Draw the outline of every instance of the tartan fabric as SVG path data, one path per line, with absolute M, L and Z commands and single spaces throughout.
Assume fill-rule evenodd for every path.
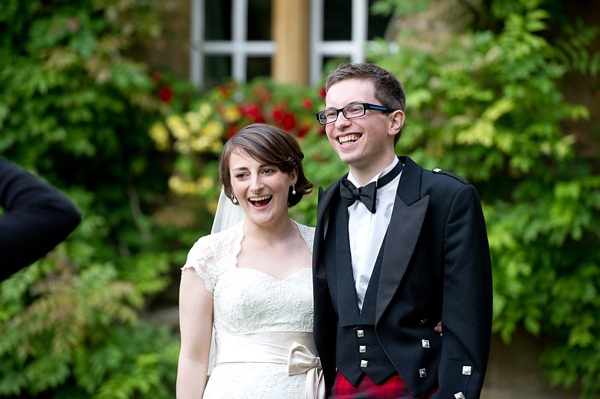
M 331 395 L 328 399 L 414 399 L 406 386 L 404 381 L 400 375 L 396 374 L 391 377 L 382 384 L 378 386 L 365 374 L 356 388 L 338 371 L 335 380 Z M 429 399 L 438 389 L 434 389 L 429 392 L 419 397 L 418 399 Z

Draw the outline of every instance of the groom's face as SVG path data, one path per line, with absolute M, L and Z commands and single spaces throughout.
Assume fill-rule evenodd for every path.
M 388 115 L 376 110 L 367 110 L 364 116 L 348 119 L 340 112 L 336 122 L 327 124 L 325 129 L 329 142 L 342 161 L 349 165 L 351 169 L 369 169 L 378 168 L 382 158 L 387 154 L 394 151 L 393 135 L 390 129 L 390 119 Z M 333 84 L 327 92 L 325 100 L 326 109 L 339 109 L 353 103 L 368 103 L 376 105 L 383 105 L 374 96 L 374 84 L 370 80 L 360 79 L 349 79 Z

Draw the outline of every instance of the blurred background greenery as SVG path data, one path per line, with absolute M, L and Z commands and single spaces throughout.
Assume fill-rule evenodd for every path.
M 0 10 L 0 155 L 36 173 L 65 192 L 84 214 L 83 222 L 71 237 L 46 257 L 0 284 L 0 397 L 45 398 L 173 398 L 179 344 L 176 327 L 152 319 L 156 312 L 176 305 L 179 269 L 195 239 L 209 232 L 219 190 L 216 168 L 222 144 L 239 128 L 253 122 L 275 123 L 299 138 L 304 151 L 306 174 L 324 188 L 347 170 L 331 149 L 313 115 L 323 106 L 323 87 L 282 84 L 263 77 L 247 83 L 228 81 L 204 92 L 170 70 L 153 66 L 146 55 L 164 36 L 168 3 L 158 0 L 4 0 Z M 560 0 L 487 0 L 479 2 L 431 0 L 381 0 L 373 2 L 370 12 L 390 16 L 403 27 L 371 49 L 368 59 L 397 74 L 407 90 L 407 121 L 397 149 L 428 168 L 441 167 L 468 178 L 480 192 L 488 225 L 494 276 L 494 331 L 507 343 L 519 327 L 546 340 L 545 350 L 539 360 L 551 385 L 578 386 L 583 397 L 600 397 L 600 160 L 600 120 L 583 99 L 600 95 L 599 25 L 587 24 Z M 433 9 L 463 23 L 436 36 L 419 22 Z M 291 211 L 296 220 L 311 225 L 315 224 L 316 195 L 311 195 Z M 574 91 L 569 82 L 586 82 Z M 339 60 L 330 60 L 325 69 L 332 69 Z

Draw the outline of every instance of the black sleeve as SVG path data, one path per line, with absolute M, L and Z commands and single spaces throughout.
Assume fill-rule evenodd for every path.
M 0 282 L 15 272 L 41 258 L 71 233 L 81 221 L 81 215 L 67 198 L 49 185 L 44 183 L 34 176 L 0 157 L 0 207 L 4 208 L 4 212 L 0 217 Z
M 474 187 L 466 184 L 454 197 L 446 223 L 445 234 L 445 253 L 442 320 L 443 326 L 443 344 L 439 370 L 439 389 L 432 398 L 459 398 L 476 399 L 480 397 L 487 365 L 491 339 L 492 303 L 493 294 L 490 253 L 484 217 L 479 197 Z

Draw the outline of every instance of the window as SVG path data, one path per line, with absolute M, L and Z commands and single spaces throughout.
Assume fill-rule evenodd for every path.
M 256 76 L 270 75 L 270 60 L 275 51 L 275 46 L 270 37 L 270 0 L 192 0 L 192 47 L 190 65 L 190 77 L 192 81 L 200 86 L 208 89 L 222 83 L 229 78 L 239 81 L 246 81 Z
M 384 36 L 390 17 L 377 16 L 369 14 L 369 8 L 375 0 L 315 0 L 311 0 L 311 40 L 310 81 L 312 85 L 319 81 L 326 62 L 331 59 L 344 59 L 350 62 L 365 62 L 367 47 L 374 38 Z M 336 18 L 329 18 L 330 14 Z M 327 23 L 323 22 L 327 19 Z
M 271 61 L 275 54 L 276 45 L 272 38 L 271 1 L 281 1 L 283 5 L 292 0 L 192 0 L 192 51 L 190 63 L 191 80 L 205 89 L 209 89 L 231 78 L 237 81 L 246 81 L 258 76 L 271 76 Z M 373 38 L 384 34 L 389 18 L 369 15 L 369 7 L 375 0 L 310 0 L 310 55 L 304 66 L 308 72 L 310 83 L 314 84 L 319 81 L 325 64 L 329 59 L 336 58 L 346 59 L 352 62 L 363 62 L 366 58 L 366 47 Z

